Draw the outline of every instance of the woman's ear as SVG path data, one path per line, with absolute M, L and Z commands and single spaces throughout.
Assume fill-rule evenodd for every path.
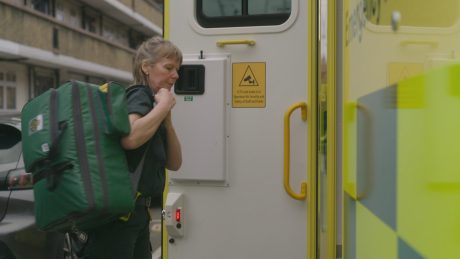
M 144 61 L 145 62 L 142 62 L 141 68 L 143 73 L 146 75 L 148 75 L 149 66 L 150 66 L 148 62 Z

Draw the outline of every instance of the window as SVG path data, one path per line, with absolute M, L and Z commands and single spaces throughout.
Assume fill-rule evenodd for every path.
M 54 0 L 31 0 L 31 4 L 32 8 L 45 14 L 52 15 L 54 16 Z
M 102 35 L 106 40 L 126 46 L 128 45 L 128 29 L 126 26 L 119 22 L 108 17 L 104 17 L 103 22 L 102 31 Z
M 101 77 L 87 75 L 81 74 L 77 72 L 68 72 L 68 79 L 66 80 L 74 80 L 86 82 L 94 84 L 99 85 L 103 84 L 109 81 L 109 80 L 106 79 Z
M 17 110 L 16 91 L 17 80 L 16 73 L 14 72 L 6 71 L 8 72 L 0 71 L 0 110 Z
M 87 82 L 90 83 L 98 85 L 101 85 L 107 82 L 109 82 L 105 79 L 100 77 L 88 76 L 87 78 Z
M 164 6 L 164 0 L 146 0 L 146 2 L 151 4 L 154 8 L 161 12 L 163 12 Z
M 70 9 L 70 12 L 69 23 L 71 26 L 78 27 L 78 26 L 80 23 L 80 18 L 79 13 L 76 8 L 72 8 L 74 9 Z
M 4 124 L 0 124 L 0 163 L 2 164 L 6 163 L 17 162 L 22 150 L 21 143 L 21 132 L 16 128 L 12 126 Z
M 63 81 L 72 80 L 83 81 L 87 81 L 87 77 L 84 75 L 79 73 L 69 72 L 68 73 L 68 74 L 66 78 L 62 78 L 65 80 Z
M 57 2 L 56 5 L 56 13 L 55 18 L 60 21 L 63 22 L 65 22 L 66 14 L 66 10 L 62 3 L 61 2 Z
M 146 35 L 136 31 L 130 29 L 128 33 L 129 41 L 129 47 L 133 49 L 137 49 L 137 48 L 142 42 L 148 38 Z
M 74 1 L 66 0 L 56 0 L 56 19 L 69 25 L 76 28 L 80 28 L 82 24 L 81 17 L 81 5 Z
M 15 87 L 7 86 L 6 89 L 6 96 L 7 100 L 6 102 L 7 106 L 6 108 L 10 110 L 16 109 L 16 89 Z
M 196 0 L 196 14 L 198 22 L 200 25 L 206 28 L 219 27 L 234 27 L 253 26 L 276 25 L 282 24 L 289 18 L 291 11 L 291 0 Z
M 83 7 L 82 15 L 83 17 L 83 23 L 82 25 L 84 30 L 94 33 L 99 34 L 100 32 L 100 15 L 95 11 L 88 9 L 90 8 Z
M 49 89 L 51 88 L 55 88 L 57 85 L 57 74 L 54 70 L 50 69 L 42 68 L 37 68 L 37 67 L 33 69 L 33 74 L 34 78 L 33 83 L 33 90 L 34 96 L 37 96 Z

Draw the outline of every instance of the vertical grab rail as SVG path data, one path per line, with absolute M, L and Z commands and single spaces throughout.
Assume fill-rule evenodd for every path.
M 293 111 L 300 108 L 301 110 L 301 119 L 306 122 L 307 118 L 307 106 L 305 102 L 298 102 L 287 108 L 289 109 L 285 112 L 284 119 L 284 187 L 287 193 L 293 198 L 297 200 L 306 200 L 306 193 L 307 185 L 305 181 L 302 181 L 301 184 L 300 193 L 294 192 L 290 185 L 290 118 Z

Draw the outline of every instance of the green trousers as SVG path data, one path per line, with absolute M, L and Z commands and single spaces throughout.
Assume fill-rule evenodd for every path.
M 152 254 L 150 240 L 149 229 L 150 215 L 147 207 L 139 205 L 136 205 L 135 209 L 131 214 L 128 221 L 117 220 L 113 222 L 104 225 L 88 232 L 88 242 L 84 250 L 85 259 L 152 259 Z

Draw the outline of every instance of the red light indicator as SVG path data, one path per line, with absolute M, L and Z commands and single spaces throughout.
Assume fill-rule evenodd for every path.
M 181 209 L 179 208 L 176 209 L 175 218 L 177 222 L 180 222 L 181 220 Z

